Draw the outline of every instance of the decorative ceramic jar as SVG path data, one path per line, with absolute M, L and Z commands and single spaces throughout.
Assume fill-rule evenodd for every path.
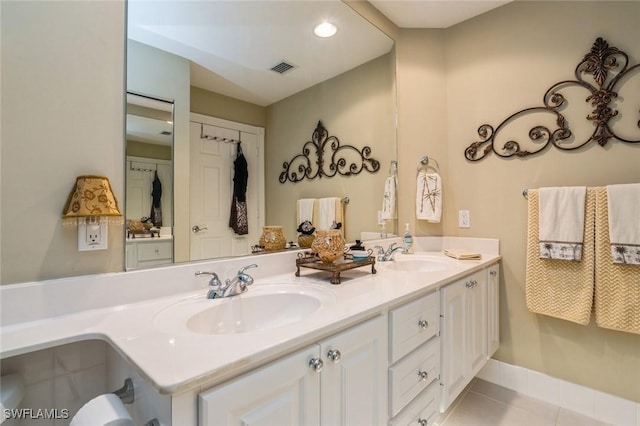
M 345 246 L 345 241 L 340 230 L 334 230 L 315 230 L 315 238 L 311 246 L 312 252 L 316 254 L 321 261 L 325 263 L 332 263 L 343 255 Z
M 283 250 L 286 246 L 286 241 L 283 230 L 282 226 L 264 226 L 262 234 L 259 240 L 259 245 L 263 247 L 265 251 L 272 251 Z
M 298 239 L 298 243 L 299 247 L 304 248 L 310 248 L 314 240 L 314 235 L 299 234 Z

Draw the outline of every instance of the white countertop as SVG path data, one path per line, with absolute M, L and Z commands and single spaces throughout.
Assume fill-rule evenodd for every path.
M 87 304 L 87 309 L 66 312 L 61 307 L 52 306 L 53 315 L 41 315 L 32 320 L 7 320 L 4 316 L 0 334 L 1 354 L 4 358 L 62 344 L 89 339 L 101 339 L 108 342 L 161 393 L 166 394 L 180 392 L 205 383 L 217 383 L 300 348 L 383 311 L 388 308 L 429 292 L 498 261 L 501 256 L 492 250 L 484 253 L 481 261 L 459 261 L 446 257 L 439 250 L 424 253 L 441 258 L 453 265 L 450 269 L 430 272 L 410 272 L 394 271 L 384 262 L 376 262 L 377 274 L 372 274 L 370 265 L 342 273 L 342 284 L 330 285 L 328 272 L 302 268 L 300 277 L 294 277 L 295 263 L 290 261 L 292 256 L 284 257 L 286 263 L 276 268 L 287 273 L 274 273 L 273 258 L 259 256 L 255 258 L 268 275 L 252 274 L 257 279 L 247 293 L 235 297 L 244 297 L 262 286 L 278 283 L 319 286 L 335 295 L 335 301 L 313 313 L 300 322 L 268 330 L 237 334 L 211 335 L 158 327 L 154 323 L 154 316 L 164 309 L 186 298 L 205 297 L 207 280 L 194 279 L 192 271 L 202 265 L 183 267 L 186 281 L 199 283 L 198 287 L 182 292 L 176 292 L 152 299 L 128 302 L 102 307 Z M 169 268 L 147 272 L 149 277 L 156 278 Z M 10 301 L 20 289 L 7 289 Z M 228 299 L 207 300 L 203 303 L 226 303 Z M 118 281 L 135 280 L 131 275 L 123 275 Z M 41 290 L 37 287 L 21 289 L 32 293 Z M 238 260 L 225 269 L 235 270 Z M 169 293 L 158 284 L 158 293 Z

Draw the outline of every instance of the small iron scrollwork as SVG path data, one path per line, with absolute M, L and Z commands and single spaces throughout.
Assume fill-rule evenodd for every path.
M 620 113 L 612 105 L 618 99 L 617 86 L 620 81 L 640 71 L 640 63 L 629 67 L 629 59 L 626 53 L 608 44 L 603 38 L 597 38 L 592 47 L 575 69 L 575 80 L 566 80 L 556 83 L 544 94 L 542 106 L 527 108 L 510 115 L 495 128 L 489 124 L 483 124 L 478 128 L 479 141 L 474 142 L 465 149 L 465 157 L 471 161 L 479 161 L 492 152 L 501 157 L 505 158 L 514 156 L 523 157 L 539 153 L 550 145 L 565 151 L 578 149 L 593 141 L 604 147 L 612 138 L 627 143 L 640 143 L 640 139 L 635 140 L 626 138 L 616 133 L 612 128 L 611 118 L 615 117 Z M 573 134 L 560 110 L 568 105 L 560 90 L 572 86 L 583 87 L 590 93 L 585 99 L 594 110 L 585 118 L 592 122 L 595 128 L 592 134 L 584 142 L 565 145 L 560 144 L 571 138 Z M 512 140 L 507 141 L 500 147 L 496 147 L 496 137 L 506 125 L 521 117 L 534 113 L 553 114 L 557 128 L 552 129 L 544 125 L 536 125 L 529 130 L 529 137 L 532 142 L 539 144 L 537 150 L 524 150 L 518 141 Z M 590 75 L 594 83 L 585 80 L 585 75 Z M 640 119 L 636 125 L 640 128 Z
M 307 179 L 311 180 L 324 177 L 332 177 L 338 174 L 344 176 L 357 175 L 364 170 L 371 173 L 377 172 L 380 168 L 379 161 L 371 157 L 371 149 L 368 145 L 360 149 L 350 145 L 341 145 L 337 137 L 329 135 L 328 131 L 319 121 L 312 135 L 312 140 L 306 142 L 303 146 L 302 153 L 283 163 L 283 170 L 279 177 L 279 182 L 284 183 L 288 181 L 297 182 Z M 325 165 L 325 156 L 329 161 Z M 353 160 L 346 159 L 351 157 Z

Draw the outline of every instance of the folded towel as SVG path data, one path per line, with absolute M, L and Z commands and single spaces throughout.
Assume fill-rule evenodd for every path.
M 581 262 L 569 262 L 551 259 L 541 259 L 539 255 L 539 215 L 538 190 L 530 189 L 528 193 L 528 217 L 527 258 L 525 277 L 525 292 L 527 308 L 532 312 L 559 318 L 585 325 L 589 323 L 592 309 L 594 285 L 594 232 L 589 232 L 585 234 L 583 242 L 583 256 Z M 585 229 L 594 230 L 595 214 L 595 190 L 589 188 L 586 194 L 585 221 Z
M 416 211 L 416 219 L 425 220 L 434 223 L 440 223 L 442 212 L 442 184 L 440 175 L 437 173 L 427 173 L 424 171 L 419 171 L 417 178 Z
M 298 199 L 297 202 L 297 225 L 301 224 L 302 222 L 307 221 L 313 223 L 314 217 L 314 206 L 316 203 L 316 199 Z
M 608 222 L 611 254 L 614 263 L 640 265 L 640 184 L 623 184 L 617 185 L 607 186 L 607 194 Z
M 628 264 L 621 264 L 612 262 L 611 242 L 609 229 L 611 221 L 608 215 L 608 199 L 607 188 L 601 187 L 596 189 L 595 260 L 595 296 L 594 300 L 596 324 L 601 327 L 640 334 L 640 281 L 640 276 L 638 266 Z
M 540 188 L 538 192 L 539 200 L 539 257 L 547 259 L 580 261 L 582 254 L 585 225 L 585 201 L 586 187 L 557 187 L 555 188 Z
M 459 249 L 445 249 L 444 254 L 450 257 L 460 260 L 481 260 L 481 253 L 472 252 L 467 250 Z
M 389 176 L 385 181 L 383 200 L 381 214 L 381 219 L 385 220 L 396 219 L 396 189 L 397 185 L 396 176 Z
M 336 197 L 331 197 L 327 198 L 322 198 L 318 200 L 318 217 L 315 219 L 317 223 L 317 229 L 326 230 L 330 229 L 334 222 L 339 223 L 343 223 L 343 216 L 341 199 Z

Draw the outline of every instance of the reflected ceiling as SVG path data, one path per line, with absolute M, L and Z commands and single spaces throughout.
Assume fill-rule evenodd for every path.
M 266 106 L 385 54 L 391 50 L 393 41 L 340 1 L 202 1 L 166 0 L 162 1 L 132 0 L 128 3 L 128 37 L 132 39 L 188 59 L 192 62 L 191 84 L 215 92 L 259 105 Z M 338 27 L 338 32 L 334 37 L 323 39 L 312 34 L 314 26 L 324 21 L 330 21 Z M 281 75 L 270 69 L 283 61 L 295 66 Z

